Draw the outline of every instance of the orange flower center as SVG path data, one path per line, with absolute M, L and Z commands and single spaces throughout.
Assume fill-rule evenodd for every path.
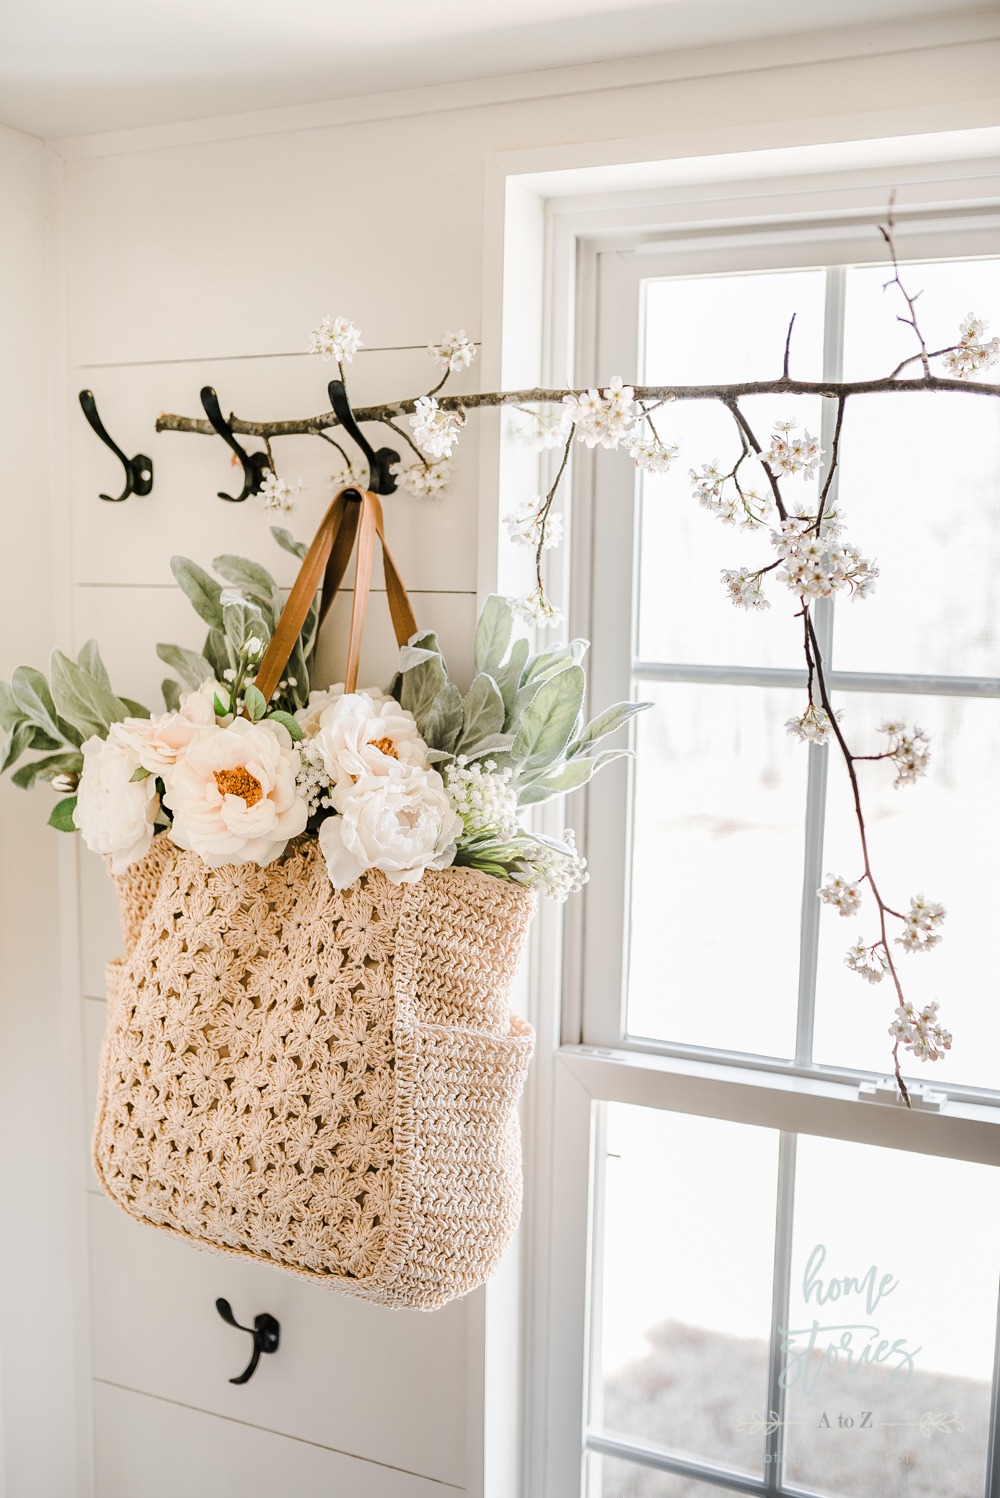
M 387 737 L 383 737 L 370 741 L 371 745 L 389 757 L 398 760 L 399 757 L 392 740 Z
M 244 766 L 229 770 L 215 770 L 214 775 L 219 792 L 223 795 L 232 794 L 243 799 L 248 809 L 252 807 L 263 798 L 263 789 L 259 781 Z

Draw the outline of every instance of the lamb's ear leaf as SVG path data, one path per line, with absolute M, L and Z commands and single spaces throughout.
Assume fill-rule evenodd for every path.
M 480 758 L 488 754 L 497 759 L 499 768 L 506 768 L 506 757 L 514 742 L 514 735 L 505 733 L 493 733 L 476 743 L 468 746 L 463 743 L 462 753 L 468 760 Z
M 82 771 L 83 757 L 77 751 L 53 754 L 21 766 L 11 777 L 14 784 L 23 789 L 29 789 L 39 779 L 48 780 L 59 774 L 74 773 L 78 775 Z
M 24 716 L 58 742 L 63 738 L 57 719 L 57 713 L 52 693 L 45 677 L 41 672 L 31 667 L 18 666 L 12 674 L 11 689 L 16 706 Z
M 545 768 L 562 754 L 577 722 L 585 688 L 585 675 L 581 666 L 573 664 L 545 680 L 525 708 L 521 717 L 512 751 L 513 757 L 528 771 Z
M 524 674 L 524 685 L 544 679 L 561 670 L 568 664 L 581 664 L 589 648 L 589 642 L 582 638 L 575 638 L 566 645 L 559 645 L 528 660 Z
M 455 751 L 462 734 L 464 718 L 462 697 L 457 687 L 451 682 L 446 681 L 426 714 L 422 728 L 422 735 L 432 751 L 439 751 L 450 757 Z
M 83 733 L 106 737 L 112 723 L 123 720 L 128 714 L 125 703 L 59 650 L 53 650 L 50 659 L 50 672 L 53 699 L 59 715 Z
M 494 678 L 482 670 L 474 679 L 463 705 L 464 719 L 461 742 L 477 743 L 487 736 L 503 732 L 506 711 L 502 695 Z
M 301 726 L 293 716 L 281 710 L 276 710 L 268 714 L 267 721 L 276 721 L 286 728 L 294 742 L 299 742 L 303 740 L 304 736 Z
M 97 641 L 91 638 L 84 644 L 78 655 L 78 664 L 104 686 L 110 690 L 111 686 L 110 678 L 101 657 Z
M 224 628 L 221 598 L 222 589 L 220 584 L 194 562 L 184 557 L 174 556 L 170 564 L 174 577 L 200 617 L 210 628 L 221 632 Z
M 77 803 L 77 796 L 72 796 L 60 800 L 53 809 L 48 820 L 48 825 L 58 830 L 66 832 L 73 832 L 77 831 L 73 816 Z
M 151 712 L 145 705 L 133 699 L 127 698 L 121 699 L 127 710 L 129 716 L 135 718 L 147 719 L 151 717 Z
M 0 728 L 6 732 L 11 731 L 22 718 L 23 713 L 16 700 L 11 684 L 0 679 Z
M 265 568 L 252 560 L 228 554 L 224 554 L 213 559 L 213 567 L 227 582 L 245 589 L 253 596 L 256 601 L 269 607 L 276 588 L 275 581 Z
M 0 773 L 11 767 L 31 745 L 34 728 L 30 722 L 22 719 L 6 736 L 0 748 Z
M 209 662 L 213 669 L 211 675 L 217 680 L 221 680 L 225 671 L 229 669 L 230 663 L 224 634 L 220 630 L 212 628 L 206 638 L 202 653 Z
M 540 804 L 557 795 L 565 794 L 586 785 L 598 770 L 617 759 L 631 757 L 630 750 L 609 750 L 590 757 L 578 757 L 555 767 L 548 774 L 532 777 L 517 785 L 518 805 Z
M 515 726 L 512 721 L 512 714 L 517 693 L 528 657 L 529 643 L 527 639 L 522 637 L 515 641 L 511 648 L 508 660 L 494 675 L 503 700 L 505 711 L 504 729 L 510 729 Z
M 438 696 L 447 683 L 446 670 L 440 656 L 435 656 L 403 673 L 399 700 L 404 708 L 412 714 L 423 736 L 425 723 Z
M 186 685 L 193 690 L 197 690 L 206 680 L 214 679 L 217 673 L 205 656 L 180 646 L 162 643 L 157 645 L 156 650 L 159 659 L 178 674 Z
M 511 603 L 507 598 L 494 594 L 487 598 L 476 628 L 474 646 L 474 659 L 477 672 L 487 672 L 495 677 L 506 656 L 513 629 L 514 618 Z
M 278 545 L 287 552 L 301 560 L 305 558 L 308 548 L 306 543 L 296 541 L 289 531 L 283 527 L 271 526 L 271 533 Z
M 166 707 L 169 711 L 178 711 L 180 707 L 180 684 L 172 678 L 167 678 L 162 681 L 161 689 Z
M 635 716 L 653 706 L 651 702 L 621 702 L 610 707 L 590 721 L 580 735 L 572 741 L 567 750 L 567 757 L 574 757 L 590 745 L 622 728 Z

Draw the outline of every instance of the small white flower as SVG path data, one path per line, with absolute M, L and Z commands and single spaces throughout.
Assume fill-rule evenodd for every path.
M 305 490 L 301 480 L 297 480 L 294 486 L 278 476 L 269 468 L 265 473 L 258 493 L 263 509 L 271 511 L 291 511 Z
M 817 439 L 806 430 L 801 437 L 792 435 L 797 421 L 775 422 L 775 430 L 772 435 L 770 449 L 765 459 L 773 472 L 787 474 L 801 473 L 803 477 L 812 478 L 817 471 L 823 452 Z
M 737 570 L 723 569 L 720 575 L 734 605 L 750 610 L 762 610 L 770 607 L 770 603 L 761 590 L 761 576 L 759 572 L 751 572 L 744 566 Z
M 433 397 L 422 396 L 417 399 L 414 412 L 408 419 L 416 441 L 421 448 L 432 456 L 440 458 L 450 456 L 464 424 L 464 419 L 458 412 L 442 409 Z
M 266 866 L 282 853 L 289 839 L 306 830 L 307 805 L 295 788 L 301 760 L 287 730 L 278 723 L 266 720 L 255 724 L 237 717 L 225 728 L 202 728 L 171 774 L 165 801 L 175 817 L 169 835 L 178 846 L 195 852 L 212 867 L 248 863 Z
M 337 815 L 327 817 L 320 825 L 319 840 L 333 887 L 343 890 L 370 869 L 379 869 L 394 884 L 417 882 L 426 869 L 443 869 L 453 862 L 463 821 L 450 804 L 441 776 L 434 770 L 393 761 L 390 773 L 361 775 L 356 781 L 346 780 L 334 789 L 332 799 Z
M 464 328 L 457 333 L 448 332 L 437 344 L 428 345 L 428 352 L 441 369 L 447 372 L 457 372 L 470 366 L 477 352 L 475 343 L 467 337 Z
M 641 413 L 634 399 L 634 388 L 624 384 L 620 377 L 615 377 L 601 394 L 592 388 L 579 396 L 567 395 L 563 399 L 573 421 L 576 437 L 590 448 L 598 446 L 609 449 L 615 449 L 630 436 Z
M 563 621 L 563 613 L 551 603 L 541 586 L 537 586 L 526 598 L 509 598 L 508 603 L 513 607 L 519 618 L 529 625 L 540 628 L 558 627 Z
M 142 764 L 131 742 L 131 733 L 122 734 L 118 724 L 113 724 L 107 740 L 94 735 L 82 744 L 84 763 L 79 782 L 73 819 L 88 849 L 111 857 L 112 872 L 119 874 L 146 855 L 152 841 L 160 800 L 156 790 L 156 776 L 151 774 L 135 782 L 133 777 Z
M 908 734 L 904 724 L 896 720 L 886 720 L 878 729 L 889 737 L 889 746 L 886 757 L 893 763 L 896 771 L 895 788 L 913 784 L 927 773 L 930 756 L 930 743 L 928 735 L 916 725 Z
M 927 1004 L 918 1014 L 912 1003 L 908 1002 L 896 1008 L 896 1018 L 889 1027 L 889 1034 L 920 1060 L 938 1060 L 951 1048 L 953 1036 L 937 1022 L 938 1001 Z
M 536 451 L 548 450 L 563 445 L 567 438 L 572 421 L 569 409 L 564 404 L 538 407 L 521 413 L 525 419 L 517 428 L 519 438 L 528 447 Z
M 825 709 L 811 703 L 803 715 L 787 720 L 785 726 L 788 733 L 803 741 L 820 745 L 828 744 L 833 735 L 831 720 Z M 834 714 L 838 723 L 844 714 L 841 710 Z
M 878 943 L 870 947 L 864 944 L 860 937 L 857 943 L 850 948 L 845 956 L 845 965 L 872 985 L 882 981 L 888 968 L 884 951 Z
M 264 651 L 264 643 L 258 636 L 252 636 L 244 643 L 243 652 L 249 661 L 254 661 L 259 660 Z
M 783 563 L 775 577 L 804 600 L 829 596 L 838 591 L 848 588 L 855 598 L 867 597 L 874 589 L 880 570 L 860 554 L 858 548 L 840 538 L 844 526 L 837 511 L 830 511 L 818 522 L 816 516 L 799 512 L 782 521 L 779 529 L 772 531 L 771 540 Z
M 549 509 L 542 520 L 546 501 L 537 494 L 531 502 L 516 511 L 508 513 L 503 519 L 510 540 L 536 551 L 540 541 L 543 549 L 559 546 L 563 539 L 563 516 Z
M 488 832 L 499 842 L 507 842 L 517 831 L 517 795 L 510 785 L 513 769 L 498 770 L 493 760 L 468 762 L 463 755 L 458 760 L 448 765 L 445 772 L 445 785 L 451 804 L 462 819 L 466 836 Z
M 415 463 L 397 473 L 397 481 L 401 488 L 417 497 L 426 498 L 438 498 L 451 482 L 454 470 L 454 462 L 446 457 L 429 464 Z
M 1000 359 L 1000 339 L 995 337 L 987 341 L 982 340 L 988 324 L 970 312 L 961 325 L 959 346 L 944 357 L 947 370 L 953 378 L 964 379 L 990 367 Z
M 362 490 L 367 490 L 370 476 L 367 465 L 359 462 L 345 465 L 337 472 L 331 475 L 329 480 L 331 492 L 335 495 L 345 489 L 352 488 Z
M 861 904 L 861 894 L 860 885 L 856 882 L 846 880 L 839 876 L 827 875 L 828 882 L 817 891 L 823 902 L 836 908 L 842 917 L 847 917 L 857 913 Z
M 570 895 L 579 892 L 589 880 L 586 860 L 576 848 L 574 830 L 566 829 L 563 834 L 563 841 L 561 845 L 548 839 L 532 838 L 530 850 L 522 854 L 521 868 L 514 868 L 511 876 L 514 881 L 540 889 L 544 895 L 560 903 L 564 902 Z
M 651 434 L 644 435 L 639 427 L 626 444 L 626 450 L 640 471 L 652 474 L 666 474 L 679 453 L 679 447 L 675 444 L 666 444 Z
M 325 361 L 331 358 L 342 364 L 351 362 L 354 355 L 363 344 L 359 329 L 347 319 L 342 317 L 330 318 L 328 314 L 320 323 L 319 328 L 309 334 L 308 352 L 320 354 Z
M 911 897 L 910 908 L 904 919 L 904 934 L 896 940 L 907 952 L 930 951 L 941 942 L 941 934 L 937 929 L 944 920 L 947 913 L 943 905 L 927 902 L 922 895 Z
M 422 769 L 427 766 L 428 747 L 418 732 L 413 716 L 390 697 L 377 705 L 365 692 L 340 695 L 323 710 L 312 742 L 321 757 L 331 783 L 335 787 L 362 778 L 390 774 L 398 764 Z

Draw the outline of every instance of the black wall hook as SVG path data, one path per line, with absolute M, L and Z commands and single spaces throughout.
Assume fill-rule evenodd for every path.
M 153 464 L 151 459 L 142 453 L 129 459 L 107 432 L 98 412 L 94 395 L 90 389 L 79 391 L 79 401 L 87 421 L 99 437 L 118 457 L 125 469 L 125 489 L 119 496 L 111 496 L 101 492 L 100 498 L 109 502 L 122 502 L 132 494 L 147 496 L 153 487 Z
M 350 404 L 344 383 L 339 380 L 331 380 L 328 386 L 328 395 L 334 412 L 347 433 L 364 454 L 369 466 L 369 487 L 374 494 L 384 495 L 396 491 L 396 480 L 390 472 L 391 466 L 400 461 L 400 454 L 386 447 L 374 451 L 361 431 Z
M 217 433 L 225 440 L 242 464 L 244 477 L 244 485 L 241 493 L 235 496 L 219 491 L 218 497 L 229 502 L 241 502 L 260 491 L 265 473 L 271 470 L 271 463 L 266 453 L 248 453 L 237 440 L 228 421 L 223 417 L 215 388 L 206 385 L 200 392 L 201 401 L 210 422 Z
M 253 1337 L 253 1352 L 250 1362 L 242 1374 L 229 1380 L 232 1384 L 239 1385 L 247 1383 L 255 1371 L 262 1353 L 272 1353 L 278 1350 L 280 1335 L 280 1324 L 274 1317 L 266 1313 L 259 1314 L 255 1318 L 253 1327 L 244 1327 L 236 1321 L 228 1299 L 219 1297 L 216 1301 L 216 1308 L 222 1319 L 235 1328 L 248 1332 Z

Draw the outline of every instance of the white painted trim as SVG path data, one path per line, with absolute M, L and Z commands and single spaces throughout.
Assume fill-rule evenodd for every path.
M 724 75 L 796 67 L 815 61 L 831 62 L 952 47 L 991 40 L 1000 36 L 1000 16 L 993 5 L 955 13 L 863 27 L 835 28 L 780 37 L 781 63 L 775 64 L 775 39 L 770 38 L 552 69 L 246 113 L 52 140 L 52 148 L 67 161 L 223 140 L 481 108 L 485 106 Z M 941 129 L 960 124 L 953 107 L 941 113 Z M 925 103 L 916 108 L 927 121 L 929 109 Z M 616 159 L 637 160 L 644 158 L 628 155 Z

